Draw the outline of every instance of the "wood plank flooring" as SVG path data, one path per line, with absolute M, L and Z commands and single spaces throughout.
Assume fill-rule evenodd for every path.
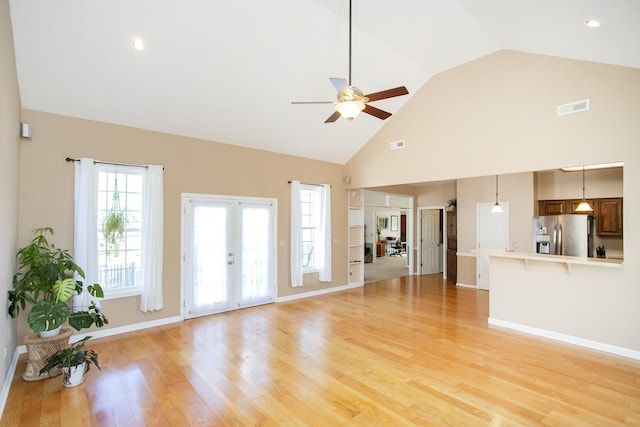
M 467 426 L 601 426 L 640 425 L 640 362 L 506 330 L 488 325 L 488 292 L 453 287 L 436 275 L 394 279 L 369 284 L 362 288 L 328 295 L 215 315 L 148 330 L 95 340 L 90 347 L 98 351 L 103 371 L 91 370 L 82 386 L 63 389 L 60 377 L 38 382 L 21 381 L 24 364 L 19 364 L 0 426 L 339 426 L 344 425 L 385 426 L 440 425 Z

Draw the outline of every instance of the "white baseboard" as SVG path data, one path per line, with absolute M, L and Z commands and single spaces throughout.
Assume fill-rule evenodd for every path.
M 316 296 L 323 295 L 356 288 L 364 286 L 364 282 L 355 282 L 349 284 L 340 286 L 302 293 L 283 297 L 277 297 L 275 301 L 277 303 L 296 300 Z
M 13 355 L 4 383 L 0 392 L 0 418 L 2 417 L 11 386 L 15 373 L 17 366 L 18 361 L 20 354 L 17 347 Z
M 474 289 L 478 289 L 477 286 L 473 285 L 466 284 L 458 282 L 457 281 L 456 286 L 461 287 Z
M 577 337 L 537 328 L 493 318 L 489 318 L 488 321 L 489 324 L 519 331 L 571 344 L 596 350 L 614 354 L 636 360 L 640 360 L 640 351 L 625 348 Z
M 78 341 L 89 334 L 93 338 L 98 338 L 112 336 L 121 334 L 155 327 L 179 322 L 183 320 L 180 316 L 174 316 L 172 317 L 164 318 L 151 321 L 134 324 L 113 328 L 96 330 L 88 332 L 83 332 L 73 331 L 77 332 L 69 338 L 71 343 Z M 21 354 L 26 353 L 26 346 L 22 345 L 17 348 L 18 353 Z

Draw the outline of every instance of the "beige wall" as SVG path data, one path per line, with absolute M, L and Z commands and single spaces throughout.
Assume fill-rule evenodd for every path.
M 552 169 L 566 166 L 625 160 L 634 149 L 637 154 L 638 115 L 640 108 L 638 95 L 640 70 L 510 51 L 500 51 L 435 76 L 411 96 L 404 108 L 389 119 L 387 124 L 351 159 L 352 187 L 359 188 L 434 181 L 500 174 Z M 556 118 L 556 105 L 586 98 L 591 100 L 591 111 Z M 388 142 L 400 139 L 406 140 L 406 149 L 390 151 Z M 403 164 L 402 168 L 387 169 L 387 164 Z
M 0 1 L 0 8 L 0 154 L 0 192 L 2 199 L 0 206 L 0 261 L 0 295 L 4 302 L 7 292 L 11 288 L 12 278 L 15 268 L 15 255 L 17 250 L 18 206 L 18 181 L 19 147 L 18 127 L 21 120 L 20 113 L 20 97 L 17 80 L 16 67 L 9 7 L 9 1 Z M 16 321 L 10 320 L 6 313 L 7 304 L 3 303 L 0 318 L 0 355 L 6 347 L 8 358 L 0 357 L 0 385 L 4 384 L 16 346 Z
M 488 191 L 490 176 L 515 174 L 577 165 L 616 161 L 625 161 L 623 187 L 625 228 L 624 249 L 625 260 L 640 258 L 640 224 L 629 220 L 640 207 L 640 146 L 640 70 L 510 51 L 500 51 L 433 77 L 407 103 L 351 160 L 352 187 L 365 187 L 425 182 L 464 178 L 487 177 L 488 182 L 466 192 Z M 640 337 L 636 327 L 640 322 L 640 312 L 636 306 L 640 298 L 640 264 L 627 261 L 617 273 L 600 272 L 599 279 L 587 277 L 590 301 L 603 301 L 589 308 L 599 316 L 585 316 L 586 309 L 579 298 L 567 299 L 564 313 L 555 315 L 553 323 L 577 322 L 570 332 L 582 338 L 600 340 L 610 344 L 640 351 Z M 591 111 L 556 118 L 556 105 L 586 98 L 591 100 Z M 465 224 L 463 219 L 458 235 L 460 250 L 472 249 L 476 228 Z M 470 208 L 474 203 L 467 199 L 458 180 L 458 209 Z M 407 142 L 405 149 L 389 152 L 387 143 L 402 139 Z M 531 203 L 534 198 L 532 177 L 531 184 L 522 190 L 529 193 Z M 384 166 L 390 163 L 404 165 L 386 173 Z M 550 287 L 562 286 L 562 282 L 553 282 Z M 526 225 L 517 225 L 524 230 L 529 227 L 529 218 Z M 512 202 L 506 195 L 499 199 Z M 467 277 L 464 270 L 458 273 Z
M 533 182 L 533 173 L 527 173 L 499 175 L 499 202 L 509 202 L 509 249 L 515 248 L 521 251 L 529 251 L 531 244 L 531 219 L 534 207 Z M 477 248 L 477 203 L 495 203 L 495 175 L 475 178 L 464 178 L 457 181 L 458 206 L 457 211 L 458 237 L 458 251 L 469 254 Z M 458 281 L 466 285 L 476 285 L 476 277 L 475 258 L 466 257 L 458 260 Z
M 424 183 L 415 186 L 415 199 L 417 203 L 413 204 L 417 207 L 436 207 L 441 206 L 446 207 L 448 200 L 456 198 L 456 181 L 448 181 L 446 182 Z
M 535 172 L 536 200 L 573 199 L 578 199 L 582 197 L 582 172 L 564 172 L 558 169 L 553 170 Z M 623 197 L 623 168 L 606 169 L 585 171 L 585 198 L 598 198 L 619 197 Z
M 158 312 L 144 314 L 138 310 L 139 297 L 104 301 L 103 307 L 110 321 L 109 327 L 116 327 L 180 315 L 180 263 L 181 193 L 197 193 L 277 198 L 278 202 L 277 238 L 278 242 L 278 296 L 283 297 L 347 284 L 346 192 L 342 179 L 342 165 L 333 164 L 120 126 L 27 110 L 22 114 L 32 125 L 34 139 L 21 145 L 20 174 L 20 212 L 19 241 L 26 244 L 34 227 L 51 226 L 56 230 L 55 242 L 64 247 L 73 248 L 73 163 L 64 161 L 66 157 L 91 157 L 99 160 L 137 164 L 160 164 L 164 166 L 164 260 L 163 283 L 165 308 Z M 289 180 L 296 179 L 308 183 L 328 183 L 332 186 L 333 279 L 332 284 L 319 284 L 316 275 L 305 276 L 305 287 L 292 289 L 289 284 Z M 28 332 L 25 322 L 19 322 L 19 336 Z
M 529 250 L 531 238 L 531 218 L 533 214 L 533 173 L 528 173 L 499 175 L 499 202 L 509 202 L 509 243 L 511 248 L 515 245 L 519 249 Z M 477 231 L 476 227 L 477 203 L 495 203 L 495 175 L 476 178 L 467 178 L 458 180 L 458 252 L 469 252 L 477 248 Z

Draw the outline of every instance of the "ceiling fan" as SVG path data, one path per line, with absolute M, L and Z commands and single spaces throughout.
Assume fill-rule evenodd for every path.
M 359 88 L 351 85 L 351 68 L 352 22 L 352 0 L 349 0 L 349 77 L 348 81 L 343 78 L 330 78 L 331 82 L 337 91 L 337 101 L 305 101 L 299 102 L 293 101 L 292 104 L 334 104 L 336 111 L 324 121 L 327 123 L 333 123 L 341 116 L 349 120 L 354 119 L 361 111 L 378 118 L 384 120 L 393 114 L 370 105 L 367 103 L 390 98 L 405 95 L 409 93 L 405 86 L 398 87 L 365 95 Z

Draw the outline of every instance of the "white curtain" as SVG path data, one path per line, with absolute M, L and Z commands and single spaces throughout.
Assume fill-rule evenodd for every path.
M 143 194 L 142 241 L 142 288 L 140 310 L 144 312 L 163 309 L 162 282 L 163 252 L 163 166 L 149 164 L 144 174 Z
M 332 257 L 331 248 L 331 242 L 332 238 L 331 231 L 331 186 L 323 183 L 321 193 L 320 220 L 320 246 L 318 251 L 319 259 L 319 280 L 322 282 L 332 282 L 332 265 L 331 261 Z
M 301 218 L 300 197 L 300 181 L 291 181 L 290 187 L 291 197 L 290 196 L 291 209 L 291 287 L 299 287 L 303 285 L 302 258 Z
M 91 297 L 87 290 L 87 286 L 98 282 L 99 275 L 98 270 L 97 214 L 98 174 L 98 170 L 93 159 L 81 158 L 75 164 L 74 198 L 75 202 L 74 215 L 74 250 L 73 254 L 74 260 L 85 272 L 84 289 L 82 293 L 73 297 L 72 304 L 74 311 L 86 311 L 91 301 Z M 95 299 L 94 304 L 99 307 L 99 302 Z M 77 276 L 76 279 L 83 280 Z

